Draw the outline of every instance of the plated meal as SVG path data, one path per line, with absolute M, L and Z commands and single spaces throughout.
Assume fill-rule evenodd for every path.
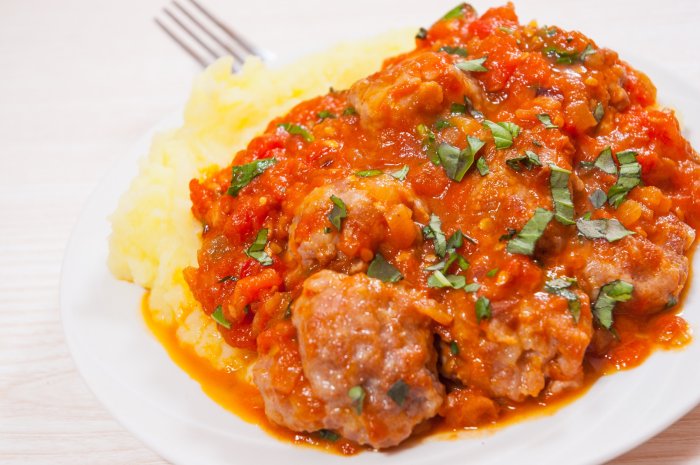
M 367 448 L 386 449 L 429 434 L 490 426 L 576 397 L 601 376 L 640 364 L 654 349 L 682 347 L 691 341 L 691 330 L 679 313 L 690 270 L 690 257 L 700 221 L 700 158 L 683 136 L 673 111 L 657 106 L 655 88 L 646 76 L 582 34 L 553 26 L 521 25 L 511 4 L 478 15 L 471 6 L 461 3 L 428 28 L 341 47 L 279 69 L 267 69 L 254 60 L 234 76 L 225 60 L 209 68 L 195 83 L 182 128 L 156 137 L 140 172 L 113 215 L 109 262 L 113 275 L 148 288 L 143 310 L 146 321 L 173 356 L 216 401 L 281 437 L 348 454 Z

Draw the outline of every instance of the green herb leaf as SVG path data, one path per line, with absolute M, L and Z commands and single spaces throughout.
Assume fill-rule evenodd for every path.
M 227 329 L 231 329 L 231 324 L 224 315 L 222 306 L 220 304 L 211 315 L 211 318 L 220 325 Z
M 327 110 L 320 111 L 322 112 L 317 113 L 318 118 L 322 121 L 326 119 L 332 119 L 336 118 L 336 115 L 331 112 Z
M 574 279 L 565 277 L 563 278 L 554 278 L 548 281 L 545 285 L 545 291 L 552 294 L 558 295 L 567 299 L 568 308 L 575 322 L 578 323 L 580 318 L 580 302 L 577 295 L 568 289 L 572 286 L 575 281 Z
M 517 233 L 517 229 L 508 228 L 506 233 L 502 235 L 499 237 L 499 241 L 504 241 L 512 239 Z
M 241 189 L 247 185 L 256 177 L 263 173 L 278 161 L 274 158 L 267 158 L 265 159 L 261 159 L 242 165 L 232 167 L 232 177 L 231 184 L 227 191 L 227 194 L 236 197 Z
M 437 151 L 436 141 L 435 134 L 424 124 L 419 124 L 416 128 L 418 133 L 422 138 L 422 143 L 423 149 L 427 157 L 433 164 L 438 165 L 440 164 L 440 160 Z
M 357 113 L 356 109 L 352 106 L 348 106 L 343 112 L 343 116 L 348 116 L 357 115 Z
M 485 142 L 480 139 L 477 138 L 472 136 L 467 136 L 468 146 L 471 152 L 472 156 L 476 156 L 479 151 L 485 144 Z
M 605 113 L 605 109 L 602 103 L 603 102 L 598 102 L 593 112 L 593 115 L 597 123 L 600 123 L 604 117 Z
M 298 135 L 302 137 L 306 142 L 312 142 L 314 139 L 313 135 L 304 126 L 291 123 L 281 123 L 277 126 L 283 128 L 291 135 Z
M 464 233 L 458 229 L 451 235 L 447 241 L 447 250 L 450 251 L 457 249 L 463 245 L 463 241 L 465 237 Z
M 513 140 L 520 134 L 521 128 L 513 122 L 503 122 L 495 123 L 485 119 L 482 124 L 490 130 L 493 136 L 496 148 L 499 149 L 505 149 L 513 145 Z
M 550 164 L 551 171 L 550 176 L 550 185 L 553 201 L 555 213 L 555 219 L 565 225 L 574 225 L 574 207 L 570 191 L 568 186 L 568 182 L 571 171 L 559 167 L 553 164 Z
M 359 177 L 374 177 L 383 174 L 383 171 L 378 169 L 368 169 L 370 170 L 365 170 L 356 172 L 355 175 Z
M 479 290 L 481 286 L 480 284 L 476 283 L 469 283 L 464 286 L 463 289 L 466 292 L 475 292 Z
M 441 52 L 445 52 L 449 54 L 457 55 L 462 57 L 465 58 L 467 57 L 467 51 L 465 48 L 459 47 L 445 46 L 441 46 L 438 51 Z
M 600 208 L 604 205 L 607 200 L 607 196 L 605 192 L 597 187 L 589 197 L 591 204 L 596 208 Z
M 403 279 L 403 275 L 379 253 L 377 253 L 367 269 L 367 274 L 369 277 L 378 279 L 384 282 L 393 283 Z
M 447 120 L 439 120 L 435 123 L 435 127 L 437 130 L 441 130 L 452 126 L 452 124 Z
M 433 239 L 434 243 L 435 252 L 438 257 L 444 257 L 447 251 L 447 244 L 445 235 L 441 229 L 441 221 L 439 217 L 433 213 L 430 217 L 430 221 L 428 225 L 422 229 L 425 239 Z
M 641 166 L 636 160 L 636 152 L 632 151 L 624 151 L 616 154 L 621 167 L 617 181 L 608 191 L 608 203 L 617 209 L 625 199 L 628 193 L 641 182 Z
M 460 351 L 458 343 L 455 341 L 451 341 L 450 344 L 450 351 L 452 355 L 457 356 L 459 355 Z
M 512 158 L 506 160 L 506 164 L 512 169 L 516 171 L 521 171 L 521 166 L 523 166 L 529 170 L 536 166 L 543 166 L 538 156 L 535 152 L 527 150 L 524 155 Z
M 666 310 L 667 309 L 675 307 L 678 303 L 678 300 L 676 296 L 672 295 L 671 295 L 668 300 L 665 306 Z
M 483 65 L 487 59 L 487 57 L 483 57 L 478 59 L 459 61 L 455 66 L 459 69 L 466 72 L 485 72 L 489 70 Z
M 575 223 L 580 234 L 589 239 L 605 239 L 609 242 L 613 242 L 635 233 L 626 229 L 617 219 L 609 219 L 587 220 L 580 217 Z
M 416 39 L 423 40 L 427 38 L 427 34 L 428 32 L 426 28 L 422 27 L 420 27 L 418 32 L 415 36 Z
M 590 44 L 587 44 L 583 51 L 579 52 L 575 50 L 561 50 L 552 46 L 543 48 L 543 53 L 550 58 L 556 58 L 556 63 L 569 65 L 577 63 L 583 63 L 587 57 L 597 52 Z
M 533 255 L 536 243 L 553 217 L 553 213 L 548 210 L 541 208 L 537 208 L 529 221 L 524 226 L 521 231 L 517 233 L 515 237 L 509 241 L 506 248 L 508 252 L 514 254 Z
M 537 117 L 539 121 L 543 123 L 546 129 L 558 129 L 558 126 L 552 123 L 551 119 L 549 115 L 544 113 L 542 114 L 538 114 Z
M 631 299 L 634 286 L 626 281 L 620 280 L 616 280 L 606 284 L 601 288 L 593 308 L 593 314 L 602 327 L 609 329 L 612 327 L 613 319 L 613 311 L 617 302 L 625 302 Z
M 456 147 L 446 143 L 441 143 L 438 147 L 437 151 L 440 162 L 445 170 L 447 177 L 454 181 L 460 182 L 473 163 L 474 157 L 469 149 L 461 150 Z
M 617 167 L 614 161 L 612 155 L 611 147 L 607 147 L 600 152 L 594 163 L 594 166 L 604 172 L 610 174 L 617 174 Z
M 445 14 L 442 19 L 445 20 L 449 20 L 458 18 L 462 17 L 464 13 L 463 9 L 464 7 L 464 3 L 462 3 L 452 9 Z
M 496 276 L 498 274 L 499 270 L 499 268 L 495 268 L 490 270 L 486 273 L 486 276 L 491 278 Z
M 441 271 L 437 270 L 428 278 L 427 283 L 429 287 L 434 288 L 445 288 L 447 287 L 455 289 L 459 289 L 463 288 L 466 284 L 465 277 L 460 275 L 451 275 L 453 274 L 444 275 Z
M 499 26 L 498 29 L 502 32 L 509 34 L 513 34 L 514 33 L 514 29 L 502 26 Z
M 333 442 L 337 441 L 340 437 L 341 436 L 337 433 L 331 430 L 326 429 L 322 429 L 318 431 L 318 433 L 319 437 L 323 440 L 330 441 L 328 442 Z
M 360 386 L 355 386 L 348 390 L 348 395 L 352 402 L 352 406 L 356 411 L 358 415 L 362 414 L 364 400 L 366 395 L 365 390 Z
M 583 51 L 581 52 L 579 56 L 579 60 L 583 63 L 586 59 L 587 57 L 596 53 L 596 50 L 590 45 L 592 44 L 587 44 Z
M 331 224 L 335 227 L 337 231 L 341 232 L 342 222 L 343 219 L 347 218 L 347 209 L 345 204 L 342 199 L 331 194 L 330 199 L 334 205 L 328 217 Z
M 482 155 L 482 157 L 478 159 L 476 163 L 476 167 L 481 176 L 484 176 L 488 174 L 490 170 L 489 169 L 488 164 L 484 157 Z
M 249 248 L 245 252 L 248 256 L 256 260 L 264 266 L 268 266 L 272 265 L 273 261 L 271 257 L 264 250 L 267 243 L 268 237 L 268 228 L 263 228 L 258 232 L 254 241 Z
M 391 176 L 398 180 L 403 181 L 405 180 L 407 175 L 409 171 L 409 166 L 407 165 L 403 165 L 402 168 L 396 171 L 388 173 L 391 175 Z
M 218 280 L 218 283 L 230 282 L 234 282 L 238 280 L 237 276 L 229 275 L 227 276 L 225 276 Z
M 477 300 L 475 306 L 475 311 L 477 319 L 477 323 L 485 319 L 490 319 L 492 315 L 492 310 L 490 300 L 484 296 L 480 296 Z
M 397 405 L 402 406 L 409 392 L 410 386 L 401 379 L 397 380 L 390 388 L 387 393 L 389 396 Z

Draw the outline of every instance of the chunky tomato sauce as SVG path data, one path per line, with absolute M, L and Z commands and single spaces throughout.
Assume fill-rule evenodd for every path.
M 387 60 L 381 71 L 351 86 L 302 103 L 269 124 L 268 129 L 234 157 L 232 165 L 207 178 L 191 181 L 192 212 L 204 224 L 197 266 L 184 272 L 195 298 L 217 322 L 227 344 L 260 353 L 255 379 L 271 422 L 298 432 L 296 439 L 341 436 L 379 448 L 394 445 L 432 425 L 458 429 L 495 423 L 517 411 L 576 395 L 601 373 L 637 366 L 657 347 L 679 348 L 690 340 L 690 328 L 677 313 L 690 270 L 689 255 L 700 219 L 700 165 L 697 154 L 683 137 L 673 112 L 656 106 L 654 86 L 647 77 L 579 32 L 520 24 L 511 5 L 490 9 L 480 17 L 465 3 L 417 35 L 415 50 Z M 397 438 L 381 418 L 394 416 L 407 433 Z M 360 313 L 380 325 L 363 333 Z M 363 359 L 359 346 L 384 355 Z M 341 439 L 345 452 L 355 451 L 351 441 Z

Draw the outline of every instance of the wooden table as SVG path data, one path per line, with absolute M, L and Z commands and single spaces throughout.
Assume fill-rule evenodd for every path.
M 162 4 L 162 0 L 135 1 L 67 0 L 63 2 L 4 0 L 0 3 L 0 306 L 0 464 L 45 464 L 136 465 L 165 463 L 111 418 L 84 384 L 68 353 L 59 316 L 58 292 L 62 255 L 73 224 L 92 189 L 134 140 L 165 115 L 181 107 L 197 67 L 154 26 L 151 20 Z M 520 17 L 583 30 L 603 44 L 620 51 L 634 49 L 685 77 L 689 83 L 700 84 L 700 1 L 686 0 L 670 2 L 597 0 L 560 2 L 520 0 Z M 327 23 L 316 21 L 297 29 L 289 18 L 298 18 L 301 24 L 317 18 L 326 2 L 319 0 L 293 2 L 209 0 L 208 4 L 253 40 L 285 57 L 319 46 L 318 37 L 356 37 L 384 29 L 389 19 L 398 25 L 423 24 L 425 11 L 402 11 L 399 0 L 381 4 L 382 14 L 371 15 L 361 29 L 339 17 Z M 612 463 L 617 464 L 700 464 L 700 407 L 666 431 Z M 376 2 L 364 0 L 345 4 L 361 11 Z M 451 7 L 452 0 L 445 0 L 443 6 L 424 9 L 438 13 Z M 475 2 L 481 12 L 487 2 Z

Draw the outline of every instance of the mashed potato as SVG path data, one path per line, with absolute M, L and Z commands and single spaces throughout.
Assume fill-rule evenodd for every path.
M 203 176 L 211 170 L 228 164 L 235 153 L 245 147 L 249 140 L 264 130 L 270 120 L 286 112 L 299 102 L 327 92 L 329 87 L 346 88 L 359 79 L 380 69 L 382 59 L 412 49 L 414 30 L 390 33 L 371 40 L 338 46 L 328 51 L 307 57 L 289 65 L 273 69 L 267 68 L 257 59 L 248 59 L 241 73 L 231 74 L 231 59 L 223 59 L 212 65 L 195 80 L 191 96 L 184 113 L 184 126 L 155 136 L 148 155 L 141 161 L 140 172 L 120 201 L 117 209 L 111 218 L 112 226 L 108 264 L 113 274 L 120 279 L 131 281 L 150 290 L 148 302 L 154 321 L 176 328 L 179 341 L 210 361 L 217 368 L 239 368 L 249 355 L 224 343 L 213 321 L 203 313 L 184 280 L 182 270 L 197 263 L 196 256 L 201 240 L 201 226 L 191 214 L 188 184 L 190 179 Z

